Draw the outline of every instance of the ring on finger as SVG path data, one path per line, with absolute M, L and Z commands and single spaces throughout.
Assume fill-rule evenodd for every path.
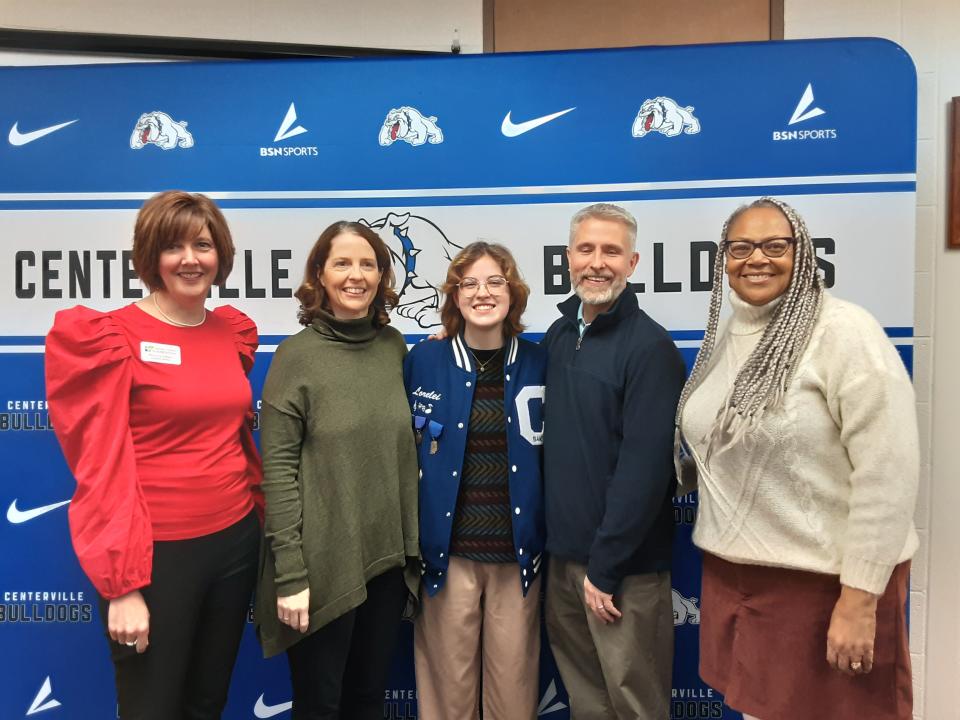
M 133 641 L 128 641 L 124 643 L 124 645 L 129 647 L 133 647 L 137 645 L 137 640 L 131 640 Z
M 860 661 L 854 661 L 850 663 L 850 669 L 854 671 L 860 671 L 862 667 L 862 662 Z

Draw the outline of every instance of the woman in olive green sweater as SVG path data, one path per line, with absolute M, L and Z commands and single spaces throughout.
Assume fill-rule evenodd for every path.
M 407 349 L 401 333 L 390 327 L 387 311 L 396 302 L 389 249 L 371 229 L 357 223 L 337 222 L 324 231 L 309 254 L 303 283 L 296 294 L 301 304 L 299 320 L 307 327 L 278 346 L 263 391 L 261 440 L 263 449 L 266 539 L 255 616 L 266 657 L 286 650 L 291 668 L 294 720 L 341 718 L 378 720 L 382 718 L 384 690 L 398 624 L 410 590 L 415 593 L 419 577 L 417 518 L 418 471 L 414 435 L 402 377 L 402 361 Z

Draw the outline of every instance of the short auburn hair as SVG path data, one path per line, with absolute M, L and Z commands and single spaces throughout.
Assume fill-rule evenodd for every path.
M 390 324 L 389 312 L 398 303 L 398 296 L 394 289 L 394 279 L 392 255 L 390 249 L 375 231 L 361 223 L 346 221 L 337 221 L 326 228 L 312 247 L 305 265 L 303 282 L 294 294 L 301 304 L 297 318 L 302 325 L 309 326 L 320 310 L 331 312 L 326 291 L 319 281 L 330 252 L 333 240 L 340 234 L 353 234 L 361 237 L 369 243 L 375 253 L 378 269 L 381 275 L 376 294 L 372 302 L 374 309 L 373 325 L 378 328 Z
M 448 267 L 446 279 L 441 290 L 446 296 L 441 311 L 441 320 L 448 337 L 452 337 L 460 333 L 464 324 L 463 316 L 455 302 L 454 297 L 467 269 L 482 257 L 487 256 L 494 260 L 499 266 L 503 275 L 507 279 L 510 292 L 510 308 L 503 324 L 504 335 L 508 337 L 519 335 L 525 328 L 520 320 L 526 308 L 530 290 L 520 274 L 516 261 L 510 251 L 505 247 L 499 244 L 477 241 L 466 246 L 455 256 Z
M 137 216 L 134 230 L 132 259 L 134 271 L 143 283 L 152 291 L 164 288 L 159 271 L 160 254 L 175 242 L 195 239 L 205 227 L 209 230 L 218 257 L 218 266 L 214 284 L 223 285 L 232 270 L 235 251 L 233 240 L 226 221 L 220 210 L 212 200 L 204 195 L 172 190 L 155 194 L 143 204 Z

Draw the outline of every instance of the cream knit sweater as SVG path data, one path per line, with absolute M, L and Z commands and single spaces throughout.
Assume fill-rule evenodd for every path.
M 780 406 L 765 413 L 757 426 L 737 445 L 711 455 L 709 466 L 704 464 L 711 427 L 740 367 L 758 342 L 778 300 L 757 308 L 730 292 L 733 316 L 719 335 L 707 375 L 688 400 L 682 418 L 682 432 L 696 464 L 700 492 L 698 513 L 693 538 L 697 547 L 733 562 L 765 565 L 839 575 L 842 584 L 881 594 L 895 565 L 913 556 L 918 544 L 913 518 L 919 471 L 917 426 L 912 386 L 898 354 L 875 319 L 862 308 L 825 294 L 813 335 Z

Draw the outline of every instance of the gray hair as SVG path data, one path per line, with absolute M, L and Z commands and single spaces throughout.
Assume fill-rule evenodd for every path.
M 759 421 L 765 411 L 778 406 L 791 381 L 800 357 L 809 342 L 822 302 L 823 282 L 819 274 L 813 244 L 803 219 L 786 202 L 770 197 L 765 197 L 737 209 L 722 226 L 721 241 L 727 240 L 729 226 L 746 211 L 756 208 L 777 208 L 784 214 L 790 224 L 795 240 L 793 269 L 790 282 L 760 340 L 739 371 L 723 405 L 718 412 L 710 438 L 707 460 L 719 440 L 720 448 L 732 446 Z M 714 349 L 722 299 L 723 253 L 716 257 L 708 322 L 704 338 L 691 373 L 682 390 L 676 416 L 678 430 L 686 401 L 705 375 Z
M 568 245 L 572 245 L 580 225 L 584 220 L 591 219 L 607 220 L 621 223 L 626 229 L 631 252 L 636 251 L 637 223 L 635 218 L 629 211 L 618 205 L 607 203 L 596 203 L 581 209 L 571 218 Z

